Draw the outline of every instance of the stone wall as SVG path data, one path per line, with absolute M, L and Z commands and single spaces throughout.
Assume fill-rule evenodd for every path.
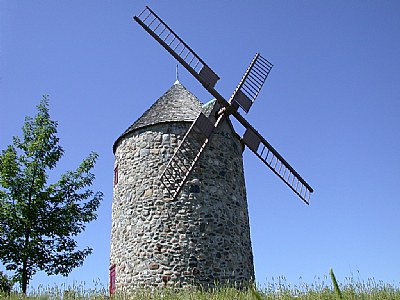
M 172 200 L 159 181 L 158 177 L 189 127 L 191 123 L 162 123 L 139 129 L 122 138 L 116 146 L 115 163 L 118 168 L 118 182 L 114 187 L 112 214 L 111 253 L 110 264 L 116 266 L 116 291 L 144 286 L 151 287 L 169 285 L 179 287 L 190 285 L 212 286 L 217 282 L 221 283 L 242 284 L 254 278 L 254 273 L 246 195 L 243 171 L 242 153 L 243 149 L 239 139 L 234 135 L 228 122 L 224 121 L 215 133 L 193 173 L 176 200 Z

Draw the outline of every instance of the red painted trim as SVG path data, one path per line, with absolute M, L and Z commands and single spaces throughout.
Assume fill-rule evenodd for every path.
M 110 278 L 109 286 L 109 290 L 110 296 L 115 292 L 116 288 L 116 266 L 114 263 L 110 268 L 110 275 L 109 280 Z

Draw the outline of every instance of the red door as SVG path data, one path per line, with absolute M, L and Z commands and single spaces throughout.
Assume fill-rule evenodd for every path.
M 109 288 L 110 296 L 115 292 L 116 288 L 116 266 L 115 264 L 110 267 L 110 281 Z

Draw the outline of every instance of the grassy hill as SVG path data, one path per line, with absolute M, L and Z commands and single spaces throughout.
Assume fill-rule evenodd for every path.
M 291 285 L 286 282 L 284 277 L 278 278 L 272 282 L 268 283 L 266 287 L 252 288 L 241 290 L 234 289 L 229 287 L 206 291 L 192 289 L 174 290 L 170 289 L 154 290 L 143 290 L 128 294 L 124 293 L 114 294 L 110 299 L 107 288 L 98 283 L 94 289 L 85 289 L 85 284 L 70 286 L 40 288 L 30 292 L 27 297 L 17 292 L 9 294 L 0 294 L 0 299 L 11 300 L 49 300 L 54 299 L 73 300 L 97 300 L 106 299 L 125 300 L 127 299 L 134 300 L 231 300 L 235 299 L 240 300 L 289 299 L 305 299 L 309 300 L 330 299 L 355 299 L 372 300 L 389 299 L 393 300 L 400 299 L 400 287 L 394 285 L 381 282 L 377 282 L 373 279 L 369 279 L 365 282 L 356 280 L 352 278 L 347 278 L 345 284 L 338 284 L 332 271 L 330 277 L 326 276 L 311 284 L 303 283 L 296 285 Z

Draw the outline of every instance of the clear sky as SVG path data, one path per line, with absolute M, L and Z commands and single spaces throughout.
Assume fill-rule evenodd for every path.
M 32 280 L 32 286 L 99 280 L 103 285 L 108 283 L 113 163 L 112 146 L 117 137 L 175 82 L 175 60 L 131 19 L 147 4 L 193 48 L 221 78 L 215 88 L 225 97 L 229 97 L 256 52 L 260 52 L 275 65 L 262 91 L 246 118 L 314 188 L 310 207 L 306 205 L 247 149 L 244 154 L 244 161 L 253 248 L 257 281 L 262 284 L 282 274 L 289 283 L 313 282 L 315 277 L 324 277 L 332 266 L 340 282 L 351 276 L 400 284 L 400 198 L 398 190 L 400 179 L 400 1 L 394 1 L 130 1 L 92 0 L 47 1 L 0 0 L 0 149 L 11 143 L 13 135 L 20 135 L 25 115 L 33 115 L 43 94 L 50 94 L 50 116 L 59 122 L 59 134 L 65 154 L 53 176 L 75 167 L 93 150 L 101 154 L 95 169 L 96 179 L 94 189 L 104 191 L 104 200 L 98 212 L 99 216 L 78 239 L 81 246 L 91 246 L 94 250 L 83 266 L 74 270 L 68 278 L 39 274 Z M 211 97 L 187 71 L 180 67 L 180 82 L 206 103 Z

